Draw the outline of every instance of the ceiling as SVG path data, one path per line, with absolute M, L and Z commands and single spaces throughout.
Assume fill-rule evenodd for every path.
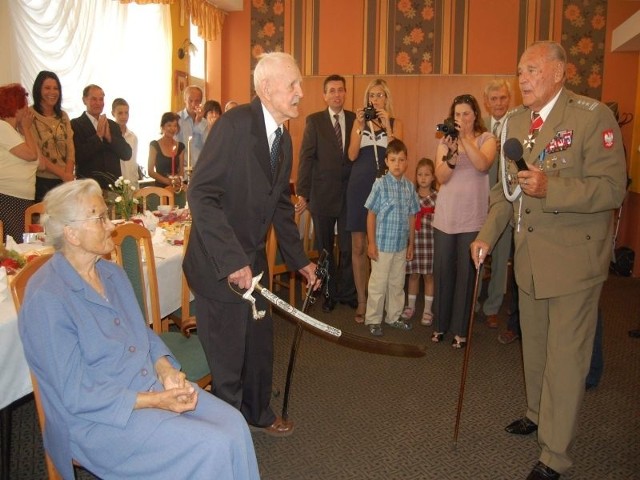
M 234 11 L 243 11 L 243 0 L 208 0 L 206 1 L 221 10 L 229 12 Z

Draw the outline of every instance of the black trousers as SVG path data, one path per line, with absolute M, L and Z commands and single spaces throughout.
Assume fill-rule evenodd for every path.
M 256 294 L 257 308 L 268 312 L 261 320 L 253 320 L 250 303 L 229 303 L 221 302 L 194 293 L 198 334 L 206 355 L 213 379 L 212 393 L 239 410 L 250 425 L 265 427 L 271 425 L 276 417 L 270 406 L 272 391 L 273 349 L 273 322 L 265 299 Z
M 352 263 L 351 234 L 346 231 L 346 201 L 338 217 L 316 214 L 312 214 L 316 243 L 319 253 L 324 249 L 329 253 L 329 272 L 330 278 L 328 286 L 330 296 L 333 300 L 346 302 L 356 300 L 357 296 L 353 275 Z M 336 224 L 338 237 L 339 259 L 337 266 L 333 252 Z

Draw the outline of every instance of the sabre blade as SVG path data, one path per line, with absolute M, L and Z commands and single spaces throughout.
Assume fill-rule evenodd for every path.
M 334 327 L 313 318 L 290 305 L 280 298 L 258 283 L 255 288 L 262 296 L 279 309 L 288 314 L 286 318 L 291 320 L 295 323 L 306 327 L 310 332 L 321 336 L 321 337 L 347 347 L 370 353 L 375 353 L 392 356 L 416 358 L 423 357 L 426 353 L 426 345 L 421 345 L 385 342 L 366 338 L 348 332 L 344 332 Z

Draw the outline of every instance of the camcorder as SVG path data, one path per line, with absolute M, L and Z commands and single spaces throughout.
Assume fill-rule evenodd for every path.
M 456 125 L 453 118 L 450 117 L 445 119 L 443 123 L 436 124 L 436 132 L 442 132 L 444 136 L 448 136 L 452 139 L 456 139 L 459 132 L 455 129 Z
M 368 106 L 364 108 L 364 117 L 366 121 L 371 121 L 376 119 L 378 115 L 372 103 L 368 103 L 370 104 Z

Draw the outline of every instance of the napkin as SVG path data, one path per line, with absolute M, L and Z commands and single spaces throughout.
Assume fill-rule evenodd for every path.
M 162 228 L 159 227 L 155 229 L 155 230 L 152 237 L 152 241 L 153 245 L 161 245 L 166 243 L 166 231 Z
M 8 279 L 7 272 L 5 267 L 0 267 L 0 303 L 8 299 L 9 293 Z
M 13 237 L 11 235 L 7 235 L 6 238 L 6 244 L 5 246 L 7 250 L 16 250 L 17 244 Z

